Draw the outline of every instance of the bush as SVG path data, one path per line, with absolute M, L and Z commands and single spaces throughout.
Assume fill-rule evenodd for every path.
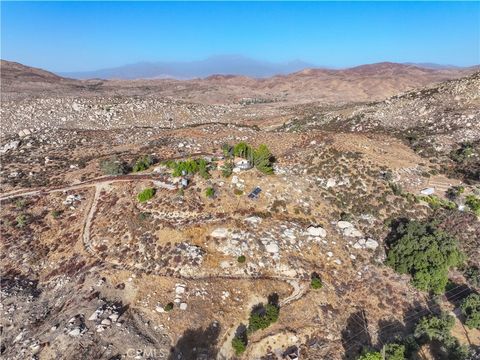
M 210 175 L 208 171 L 208 164 L 206 160 L 204 159 L 198 159 L 197 162 L 198 166 L 198 170 L 201 177 L 206 180 L 210 178 Z
M 480 269 L 474 266 L 469 266 L 464 272 L 464 274 L 467 280 L 472 286 L 476 287 L 480 287 Z
M 234 165 L 233 165 L 232 161 L 227 161 L 222 165 L 221 169 L 223 178 L 224 177 L 227 178 L 231 176 L 233 172 Z
M 414 331 L 414 335 L 421 343 L 425 343 L 431 341 L 438 341 L 443 343 L 448 344 L 452 342 L 452 337 L 450 332 L 453 327 L 455 323 L 454 317 L 449 315 L 443 312 L 440 316 L 433 316 L 433 315 L 422 317 L 416 326 Z
M 145 202 L 151 199 L 155 194 L 155 189 L 153 188 L 147 188 L 145 189 L 137 195 L 138 201 L 141 202 Z
M 455 322 L 454 317 L 442 312 L 439 316 L 432 316 L 423 317 L 415 327 L 414 335 L 418 340 L 420 344 L 423 344 L 434 341 L 441 343 L 447 352 L 447 358 L 453 360 L 465 360 L 468 355 L 468 349 L 460 344 L 456 338 L 450 334 Z
M 100 163 L 100 167 L 104 175 L 115 175 L 113 176 L 127 174 L 128 170 L 125 164 L 122 162 L 116 157 L 110 157 L 112 158 L 102 160 Z
M 474 195 L 469 195 L 466 197 L 466 201 L 465 203 L 470 209 L 473 212 L 478 216 L 480 216 L 480 198 L 478 198 Z
M 211 198 L 213 198 L 215 195 L 215 191 L 212 187 L 208 187 L 205 191 L 205 193 L 206 197 Z
M 51 213 L 52 217 L 55 219 L 59 218 L 61 216 L 62 212 L 62 211 L 57 210 L 53 210 Z
M 449 188 L 446 193 L 447 198 L 453 201 L 454 200 L 458 198 L 465 190 L 466 189 L 462 186 L 453 186 Z
M 311 277 L 311 288 L 314 289 L 319 289 L 323 287 L 323 284 L 318 274 L 314 273 Z
M 449 209 L 452 210 L 457 208 L 457 205 L 453 202 L 448 200 L 444 200 L 434 195 L 430 195 L 426 196 L 419 196 L 418 199 L 424 201 L 434 210 L 441 208 Z
M 365 353 L 358 358 L 358 360 L 383 360 L 383 357 L 380 352 L 372 351 Z
M 183 161 L 168 161 L 165 163 L 167 167 L 173 170 L 172 176 L 178 177 L 183 175 L 184 172 L 187 175 L 193 175 L 198 172 L 205 179 L 210 178 L 209 169 L 209 164 L 206 160 L 201 158 L 202 159 L 191 159 Z
M 168 303 L 164 306 L 164 310 L 168 312 L 172 310 L 173 310 L 174 306 L 175 305 L 171 302 L 169 303 Z
M 272 304 L 268 304 L 264 306 L 261 304 L 255 307 L 252 311 L 250 315 L 249 320 L 248 332 L 251 333 L 256 331 L 260 329 L 264 329 L 266 328 L 278 320 L 279 310 L 278 306 Z
M 385 360 L 404 360 L 405 358 L 405 346 L 400 344 L 392 343 L 390 344 L 385 345 L 384 349 L 385 353 Z
M 234 189 L 234 194 L 238 196 L 242 195 L 244 194 L 243 190 L 241 190 L 237 188 Z
M 389 186 L 392 191 L 394 195 L 401 196 L 403 192 L 401 185 L 393 182 L 389 182 Z
M 244 255 L 240 255 L 239 257 L 238 255 L 237 261 L 240 263 L 244 263 L 246 261 L 246 257 Z
M 24 228 L 27 223 L 27 219 L 26 215 L 22 214 L 21 214 L 16 217 L 16 221 L 17 225 L 15 225 L 19 228 Z
M 437 294 L 444 292 L 448 279 L 448 268 L 460 265 L 465 258 L 458 248 L 456 238 L 437 228 L 436 224 L 432 222 L 409 221 L 408 223 L 398 225 L 396 232 L 396 240 L 390 248 L 387 255 L 386 264 L 402 274 L 410 274 L 412 277 L 412 282 L 414 286 L 421 290 L 428 291 L 432 291 Z
M 236 355 L 241 355 L 246 349 L 246 344 L 242 338 L 237 336 L 235 336 L 232 340 L 232 346 L 234 350 Z
M 476 294 L 471 294 L 463 300 L 460 307 L 462 312 L 466 319 L 465 323 L 469 328 L 473 328 L 480 329 L 480 295 Z
M 144 155 L 137 160 L 133 168 L 133 172 L 138 172 L 146 170 L 152 165 L 153 165 L 154 161 L 152 157 L 149 155 Z

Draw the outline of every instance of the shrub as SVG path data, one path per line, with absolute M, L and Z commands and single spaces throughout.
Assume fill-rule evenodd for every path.
M 213 198 L 215 195 L 215 191 L 212 187 L 208 187 L 205 191 L 205 193 L 206 197 L 211 198 Z
M 439 294 L 444 292 L 448 279 L 448 268 L 460 265 L 465 258 L 458 248 L 457 242 L 455 238 L 447 233 L 437 228 L 436 224 L 432 222 L 409 221 L 405 224 L 398 225 L 396 232 L 396 240 L 390 248 L 387 255 L 386 264 L 402 274 L 410 274 L 412 277 L 412 284 L 420 290 L 429 291 Z
M 456 199 L 464 192 L 465 188 L 462 186 L 452 186 L 447 190 L 446 195 L 448 199 L 452 200 L 452 201 Z
M 62 212 L 62 211 L 57 210 L 53 210 L 51 213 L 52 217 L 55 219 L 59 218 L 61 216 Z
M 469 266 L 464 272 L 464 274 L 467 279 L 469 283 L 475 287 L 479 287 L 480 285 L 480 269 L 474 266 Z
M 234 194 L 239 196 L 244 194 L 243 190 L 241 190 L 237 188 L 234 189 Z
M 469 195 L 466 197 L 466 201 L 465 203 L 470 209 L 473 212 L 478 216 L 480 216 L 480 198 L 478 198 L 474 195 Z
M 171 302 L 169 303 L 168 303 L 164 306 L 164 310 L 168 312 L 172 310 L 173 310 L 174 306 L 175 305 Z
M 429 195 L 427 196 L 418 196 L 419 200 L 425 201 L 431 208 L 435 210 L 441 208 L 449 209 L 452 210 L 457 208 L 457 205 L 453 202 L 448 200 L 444 200 L 434 195 Z
M 246 349 L 246 344 L 242 338 L 237 336 L 235 336 L 232 340 L 232 346 L 234 350 L 236 355 L 241 355 Z
M 311 288 L 314 289 L 319 289 L 323 287 L 323 284 L 321 280 L 319 275 L 315 272 L 314 272 L 311 277 Z
M 389 182 L 389 186 L 392 191 L 394 195 L 401 196 L 403 192 L 401 185 L 393 182 Z
M 206 180 L 210 178 L 210 175 L 208 171 L 208 164 L 206 160 L 204 159 L 198 159 L 197 162 L 198 166 L 198 170 L 201 177 Z
M 226 178 L 230 177 L 232 175 L 234 166 L 232 161 L 226 161 L 222 166 L 221 168 L 222 176 Z
M 384 349 L 385 355 L 385 360 L 404 360 L 405 358 L 405 346 L 400 344 L 392 343 L 390 344 L 385 345 Z
M 27 221 L 27 219 L 25 215 L 23 214 L 21 214 L 16 217 L 16 221 L 17 225 L 15 225 L 19 228 L 23 228 L 26 225 Z
M 250 315 L 249 320 L 248 332 L 252 333 L 260 329 L 264 329 L 266 328 L 278 320 L 279 310 L 278 306 L 272 304 L 268 304 L 264 306 L 260 304 L 253 309 Z
M 141 202 L 145 202 L 151 199 L 155 194 L 155 189 L 153 188 L 147 188 L 145 189 L 137 195 L 138 201 Z
M 117 157 L 110 157 L 112 158 L 102 160 L 100 163 L 100 167 L 104 175 L 121 175 L 125 174 L 129 171 L 128 170 L 125 164 L 118 159 Z
M 473 328 L 480 329 L 480 295 L 476 294 L 471 294 L 463 300 L 460 307 L 463 315 L 466 317 L 465 323 L 469 328 Z
M 383 360 L 383 357 L 380 352 L 372 351 L 365 353 L 358 358 L 358 360 Z
M 133 172 L 137 172 L 147 170 L 154 162 L 153 158 L 149 155 L 144 155 L 137 160 L 133 168 Z
M 240 255 L 239 257 L 238 255 L 237 261 L 240 263 L 244 263 L 246 261 L 246 257 L 244 255 Z
M 422 342 L 424 343 L 430 341 L 438 341 L 443 343 L 448 344 L 452 342 L 452 337 L 450 332 L 453 327 L 455 323 L 454 317 L 449 315 L 443 312 L 440 316 L 426 316 L 420 319 L 414 330 L 414 336 Z
M 204 159 L 190 159 L 183 161 L 168 161 L 165 163 L 167 167 L 173 170 L 172 176 L 178 177 L 183 175 L 184 172 L 187 175 L 193 175 L 199 172 L 201 176 L 205 179 L 211 178 L 208 170 L 209 163 Z

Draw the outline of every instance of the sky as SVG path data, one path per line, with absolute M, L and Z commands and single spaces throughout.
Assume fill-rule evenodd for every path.
M 343 67 L 386 61 L 448 64 L 462 66 L 480 64 L 480 2 L 200 2 L 9 2 L 1 1 L 1 58 L 57 72 L 94 70 L 145 61 L 186 61 L 201 60 L 211 56 L 229 54 L 241 55 L 264 61 L 281 62 L 300 60 L 320 66 Z

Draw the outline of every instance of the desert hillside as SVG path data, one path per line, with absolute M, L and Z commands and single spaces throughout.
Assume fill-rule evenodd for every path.
M 478 356 L 480 330 L 466 310 L 466 298 L 475 300 L 480 288 L 480 76 L 474 69 L 437 70 L 383 62 L 344 70 L 310 70 L 264 79 L 220 75 L 196 80 L 74 80 L 2 60 L 0 191 L 1 356 L 6 359 L 243 359 L 358 359 L 366 352 L 380 354 L 395 350 L 400 359 L 453 359 L 463 354 Z

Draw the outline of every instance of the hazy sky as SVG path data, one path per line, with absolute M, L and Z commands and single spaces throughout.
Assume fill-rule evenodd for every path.
M 202 59 L 212 55 L 239 54 L 262 60 L 281 62 L 298 59 L 318 65 L 341 67 L 383 61 L 408 62 L 431 62 L 466 66 L 480 63 L 480 2 L 307 2 L 265 2 L 261 3 L 241 2 L 179 3 L 159 2 L 7 2 L 1 1 L 1 58 L 55 71 L 81 71 L 115 66 L 142 61 L 185 61 Z

